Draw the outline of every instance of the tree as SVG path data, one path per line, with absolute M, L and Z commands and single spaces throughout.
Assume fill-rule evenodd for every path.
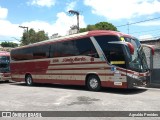
M 117 29 L 113 24 L 106 22 L 98 22 L 100 23 L 96 23 L 95 25 L 87 25 L 87 27 L 85 28 L 80 28 L 80 32 L 84 32 L 94 30 L 110 30 L 117 31 Z
M 27 31 L 24 31 L 21 41 L 21 45 L 26 45 L 38 42 L 43 41 L 49 39 L 47 33 L 46 35 L 45 31 L 41 30 L 43 31 L 38 31 L 37 33 L 34 29 L 30 29 L 27 34 Z
M 36 38 L 37 42 L 38 42 L 49 39 L 46 33 L 44 32 L 46 31 L 38 31 L 36 34 Z
M 18 47 L 18 44 L 17 43 L 9 42 L 5 42 L 7 41 L 1 43 L 2 48 L 3 47 Z

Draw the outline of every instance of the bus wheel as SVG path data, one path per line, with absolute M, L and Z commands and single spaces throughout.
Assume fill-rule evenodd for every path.
M 92 91 L 99 91 L 101 89 L 101 85 L 99 77 L 96 75 L 90 75 L 87 80 L 87 84 L 86 84 L 88 89 Z
M 26 85 L 28 86 L 32 86 L 33 84 L 33 80 L 31 75 L 27 75 L 25 78 Z

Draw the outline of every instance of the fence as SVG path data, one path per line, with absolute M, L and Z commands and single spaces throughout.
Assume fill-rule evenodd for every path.
M 149 86 L 153 87 L 151 86 L 156 86 L 156 84 L 159 88 L 160 84 L 160 48 L 156 48 L 155 51 L 155 52 L 154 56 L 152 56 L 150 51 L 149 48 L 145 48 L 145 50 L 144 48 L 147 59 L 147 63 L 151 71 L 150 84 Z
M 153 63 L 150 64 L 153 64 L 153 68 L 151 72 L 151 83 L 160 84 L 160 49 L 155 49 L 155 53 L 153 57 Z

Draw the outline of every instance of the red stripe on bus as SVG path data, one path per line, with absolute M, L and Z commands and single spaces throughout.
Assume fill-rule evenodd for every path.
M 44 75 L 85 75 L 86 77 L 87 73 L 48 73 Z M 103 76 L 114 76 L 114 74 L 110 73 L 106 73 L 102 74 L 104 73 L 100 74 L 102 73 L 97 73 L 98 75 Z M 37 75 L 39 75 L 38 73 Z M 35 75 L 36 75 L 36 74 L 35 73 Z
M 97 67 L 99 68 L 54 68 L 56 69 L 52 68 L 54 69 L 50 68 L 47 70 L 98 70 L 96 69 L 101 70 L 105 70 L 110 68 L 101 68 Z
M 148 71 L 147 73 L 141 73 L 138 75 L 142 77 L 145 76 L 149 76 L 149 75 Z
M 132 74 L 136 73 L 134 71 L 128 70 L 121 68 L 117 68 L 117 70 L 128 73 Z
M 127 72 L 127 70 L 126 69 L 118 68 L 116 69 L 122 72 Z
M 130 70 L 126 70 L 121 68 L 117 68 L 117 70 L 124 72 L 129 73 L 133 75 L 142 76 L 148 76 L 150 74 L 148 72 L 142 73 L 135 72 Z
M 84 64 L 82 65 L 87 64 L 106 64 L 104 63 L 108 64 L 105 62 L 83 62 L 81 63 L 67 63 L 63 64 L 65 63 L 59 64 L 50 64 L 50 66 L 54 66 L 65 65 L 79 65 Z
M 121 76 L 126 76 L 126 74 L 121 74 Z

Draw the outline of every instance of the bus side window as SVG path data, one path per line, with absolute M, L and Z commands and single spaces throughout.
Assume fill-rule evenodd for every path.
M 74 40 L 70 41 L 68 41 L 53 43 L 51 46 L 50 53 L 50 57 L 54 58 L 55 57 L 64 57 L 75 56 L 77 51 L 77 50 L 74 44 Z
M 38 46 L 34 46 L 36 47 L 32 48 L 32 51 L 33 59 L 39 59 L 48 58 L 49 56 L 49 50 L 50 46 L 48 45 L 42 45 Z
M 97 52 L 93 44 L 90 39 L 91 38 L 84 38 L 74 41 L 76 42 L 76 46 L 78 50 L 78 51 L 77 55 L 81 55 L 93 57 L 98 58 L 99 57 Z
M 97 52 L 93 44 L 90 39 L 91 38 L 83 38 L 81 39 L 73 40 L 61 42 L 54 43 L 51 45 L 50 52 L 50 57 L 64 57 L 75 56 L 79 55 L 84 56 L 99 57 Z

